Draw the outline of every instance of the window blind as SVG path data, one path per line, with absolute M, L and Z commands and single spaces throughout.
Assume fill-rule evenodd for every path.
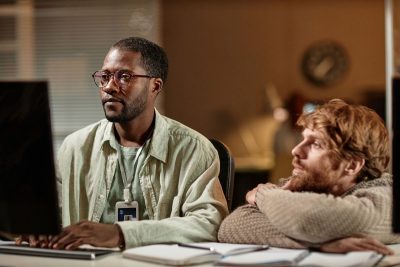
M 101 105 L 98 89 L 94 84 L 91 75 L 95 71 L 101 68 L 104 57 L 112 44 L 121 39 L 130 36 L 140 36 L 159 43 L 159 0 L 84 0 L 16 0 L 0 2 L 0 80 L 47 80 L 49 83 L 55 152 L 65 136 L 78 129 L 104 118 L 104 114 Z

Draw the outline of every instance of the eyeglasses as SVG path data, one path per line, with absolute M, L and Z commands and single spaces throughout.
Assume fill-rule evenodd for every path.
M 97 86 L 101 88 L 106 87 L 109 82 L 111 79 L 111 77 L 113 77 L 118 86 L 123 87 L 128 85 L 132 79 L 134 79 L 138 77 L 151 78 L 153 78 L 151 76 L 147 75 L 138 75 L 126 70 L 119 70 L 113 73 L 112 73 L 105 71 L 100 70 L 95 72 L 92 75 L 94 81 L 96 85 Z

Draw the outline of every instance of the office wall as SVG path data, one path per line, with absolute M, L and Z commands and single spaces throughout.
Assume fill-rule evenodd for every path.
M 225 1 L 205 0 L 199 1 L 167 0 L 162 2 L 163 9 L 162 28 L 163 44 L 167 51 L 170 59 L 170 77 L 164 92 L 166 114 L 198 130 L 211 137 L 223 138 L 233 126 L 242 124 L 252 118 L 264 114 L 266 104 L 265 91 L 267 84 L 273 84 L 277 89 L 279 95 L 284 102 L 294 91 L 312 99 L 326 99 L 336 97 L 346 98 L 356 102 L 362 101 L 364 91 L 369 90 L 384 91 L 385 76 L 384 55 L 384 18 L 383 1 L 369 0 L 362 1 L 356 0 L 272 0 L 268 1 L 250 0 L 245 1 L 239 0 Z M 303 51 L 315 41 L 329 39 L 339 42 L 347 51 L 350 57 L 349 70 L 341 81 L 329 88 L 320 88 L 308 82 L 302 74 L 300 68 Z
M 115 0 L 111 1 L 107 0 L 20 0 L 16 1 L 0 1 L 0 80 L 25 79 L 48 80 L 50 89 L 53 130 L 56 152 L 65 136 L 78 129 L 104 118 L 104 113 L 101 106 L 98 89 L 94 84 L 91 75 L 96 70 L 101 68 L 105 55 L 111 45 L 118 40 L 131 36 L 138 36 L 147 38 L 156 42 L 161 42 L 159 34 L 159 0 Z M 158 101 L 158 108 L 163 112 L 162 101 Z

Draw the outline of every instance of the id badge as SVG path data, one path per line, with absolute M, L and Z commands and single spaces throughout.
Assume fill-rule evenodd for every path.
M 116 210 L 116 216 L 115 221 L 138 221 L 139 219 L 139 209 L 138 202 L 136 201 L 128 202 L 122 201 L 120 201 L 116 203 L 115 212 Z

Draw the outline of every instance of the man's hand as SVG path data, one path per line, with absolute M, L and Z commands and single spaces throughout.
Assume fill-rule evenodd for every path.
M 255 187 L 255 188 L 248 192 L 247 192 L 246 196 L 246 200 L 249 204 L 256 205 L 255 200 L 256 195 L 257 191 L 257 187 Z
M 122 244 L 123 240 L 120 240 L 121 236 L 119 226 L 114 224 L 104 224 L 87 221 L 83 221 L 76 224 L 66 227 L 61 233 L 50 240 L 49 247 L 56 249 L 63 249 L 72 250 L 78 248 L 80 245 L 85 244 L 102 247 L 116 247 Z
M 20 245 L 24 242 L 28 242 L 30 247 L 35 247 L 48 248 L 74 250 L 83 244 L 87 244 L 100 247 L 112 247 L 123 246 L 124 244 L 123 236 L 118 225 L 112 224 L 104 224 L 87 221 L 83 221 L 67 227 L 57 236 L 48 236 L 42 235 L 38 236 L 32 235 L 25 235 L 21 236 L 16 239 L 16 244 Z
M 16 245 L 22 245 L 23 242 L 28 242 L 30 247 L 35 247 L 48 248 L 50 240 L 52 239 L 52 236 L 41 235 L 35 236 L 37 235 L 24 235 L 17 237 L 15 240 Z
M 256 187 L 250 191 L 246 193 L 246 200 L 249 204 L 256 205 L 256 196 L 258 189 L 262 188 L 271 189 L 280 188 L 276 185 L 271 183 L 267 183 L 265 184 L 260 184 Z
M 346 238 L 340 239 L 323 244 L 319 249 L 323 252 L 344 253 L 352 251 L 363 251 L 368 250 L 375 251 L 381 254 L 386 255 L 393 255 L 394 253 L 392 250 L 379 241 L 371 237 L 350 237 Z

